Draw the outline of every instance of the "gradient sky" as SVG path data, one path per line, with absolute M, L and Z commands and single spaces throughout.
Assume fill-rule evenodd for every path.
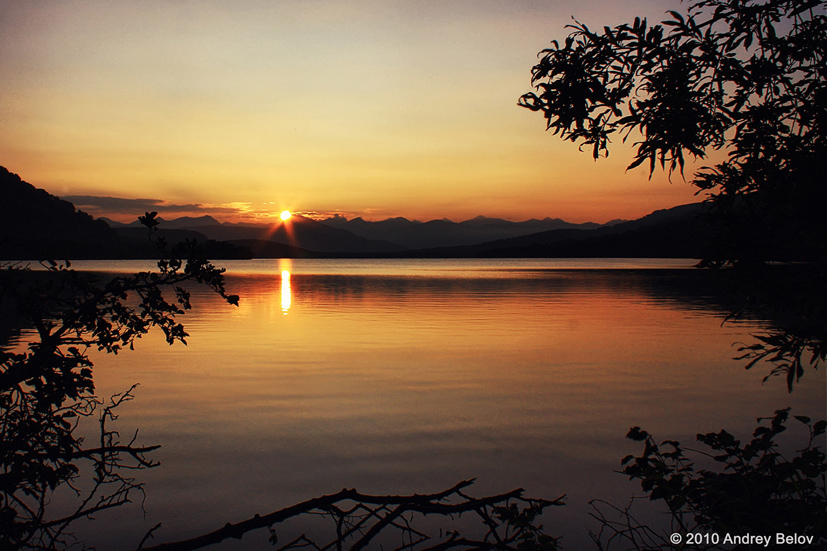
M 517 220 L 550 216 L 578 222 L 640 217 L 654 210 L 697 200 L 690 185 L 675 176 L 671 185 L 664 173 L 656 173 L 650 182 L 646 168 L 625 172 L 632 153 L 618 142 L 608 159 L 595 162 L 588 153 L 545 132 L 543 116 L 518 107 L 517 99 L 530 89 L 530 71 L 540 50 L 565 35 L 572 16 L 593 27 L 622 23 L 638 15 L 660 20 L 666 10 L 686 8 L 678 0 L 426 1 L 221 0 L 123 1 L 0 0 L 0 164 L 30 183 L 71 200 L 89 213 L 128 220 L 150 208 L 166 214 L 209 214 L 226 221 L 284 210 L 342 214 L 378 220 L 393 216 L 424 220 L 444 217 L 460 221 L 480 214 Z

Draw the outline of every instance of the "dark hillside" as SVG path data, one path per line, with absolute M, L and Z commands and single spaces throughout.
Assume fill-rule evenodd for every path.
M 22 180 L 18 175 L 0 166 L 0 258 L 7 259 L 86 258 L 115 250 L 117 243 L 117 237 L 113 229 L 104 222 L 76 209 L 73 204 L 52 195 Z
M 0 260 L 120 259 L 143 258 L 157 258 L 159 253 L 148 238 L 147 229 L 141 226 L 114 229 L 105 222 L 75 208 L 72 203 L 59 198 L 22 180 L 18 175 L 0 166 Z M 195 239 L 199 243 L 202 254 L 215 259 L 238 258 L 251 258 L 252 254 L 248 249 L 227 243 L 217 242 L 198 232 L 179 229 L 169 229 L 160 228 L 153 237 L 163 237 L 175 253 L 175 245 L 187 240 Z M 204 222 L 203 218 L 194 220 Z

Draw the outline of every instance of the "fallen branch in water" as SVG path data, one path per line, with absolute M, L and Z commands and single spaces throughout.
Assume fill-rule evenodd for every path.
M 538 520 L 546 507 L 563 505 L 563 496 L 552 501 L 522 497 L 523 489 L 517 489 L 507 493 L 480 498 L 469 497 L 461 491 L 473 483 L 474 479 L 461 482 L 446 490 L 434 494 L 390 495 L 379 496 L 360 493 L 353 489 L 344 489 L 337 493 L 314 498 L 263 516 L 257 515 L 235 524 L 229 523 L 214 531 L 191 539 L 148 547 L 138 547 L 143 551 L 192 551 L 232 538 L 239 539 L 248 532 L 267 527 L 271 529 L 271 541 L 275 544 L 277 540 L 273 525 L 301 515 L 313 514 L 331 517 L 335 521 L 336 535 L 329 543 L 319 543 L 303 534 L 279 549 L 314 548 L 320 550 L 346 548 L 355 551 L 366 548 L 381 534 L 396 532 L 401 536 L 398 549 L 442 550 L 457 549 L 521 549 L 528 544 L 534 549 L 558 549 L 558 539 L 545 533 Z M 439 535 L 431 536 L 414 528 L 413 521 L 417 515 L 440 515 L 455 519 L 466 513 L 473 513 L 483 522 L 478 536 L 462 536 L 458 530 L 439 530 Z

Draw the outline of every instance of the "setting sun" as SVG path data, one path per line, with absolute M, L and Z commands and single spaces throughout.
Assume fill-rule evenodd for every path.
M 289 219 L 292 215 L 289 211 L 285 210 L 286 211 L 282 211 L 280 215 L 281 219 L 285 221 Z

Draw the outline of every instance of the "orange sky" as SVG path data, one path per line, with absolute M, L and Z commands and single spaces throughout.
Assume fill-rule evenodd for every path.
M 423 220 L 446 217 L 457 221 L 481 215 L 519 220 L 551 216 L 577 222 L 639 217 L 653 210 L 698 200 L 678 175 L 670 185 L 662 172 L 649 179 L 645 168 L 625 173 L 632 154 L 618 143 L 609 159 L 594 162 L 589 153 L 544 132 L 544 118 L 517 106 L 519 96 L 530 90 L 530 69 L 549 40 L 565 38 L 572 14 L 591 26 L 613 25 L 640 15 L 659 20 L 667 9 L 681 9 L 678 0 L 513 1 L 482 0 L 436 1 L 179 1 L 0 1 L 0 163 L 32 184 L 69 199 L 92 214 L 128 220 L 152 207 L 166 216 L 210 214 L 222 220 L 236 220 L 284 210 L 342 214 L 376 220 L 397 216 Z M 120 203 L 95 199 L 100 196 L 132 200 Z

